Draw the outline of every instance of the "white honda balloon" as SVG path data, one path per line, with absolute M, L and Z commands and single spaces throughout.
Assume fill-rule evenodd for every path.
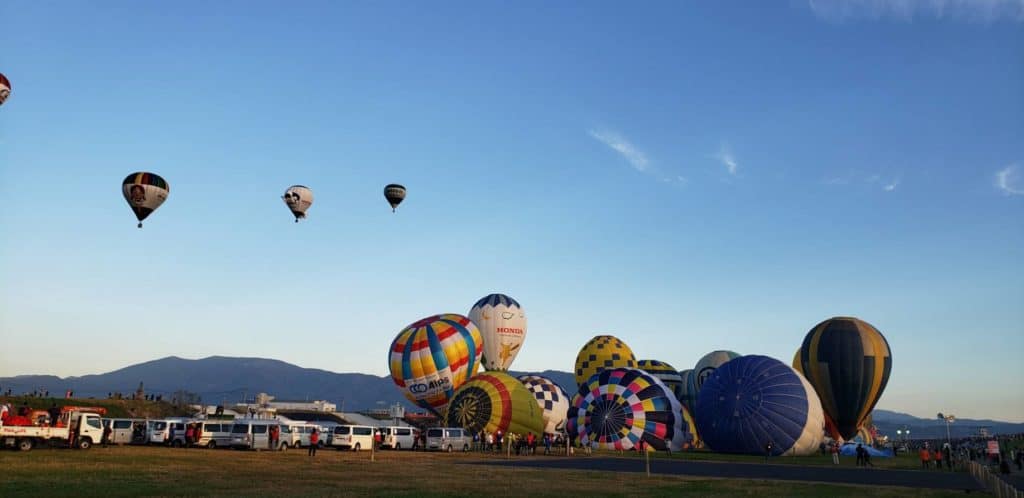
M 291 212 L 295 217 L 296 222 L 306 217 L 306 212 L 313 203 L 313 194 L 310 188 L 300 185 L 293 185 L 287 189 L 282 198 Z
M 480 331 L 484 342 L 483 347 L 482 364 L 486 370 L 507 371 L 521 348 L 527 332 L 527 320 L 523 310 L 517 301 L 508 296 L 501 294 L 491 294 L 482 298 L 473 306 L 468 315 Z

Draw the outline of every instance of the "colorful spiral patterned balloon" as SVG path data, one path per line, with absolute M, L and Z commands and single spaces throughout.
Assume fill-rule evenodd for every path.
M 579 390 L 572 400 L 568 415 L 568 430 L 579 438 L 582 443 L 605 449 L 629 450 L 639 446 L 642 441 L 647 449 L 680 451 L 687 442 L 682 407 L 669 388 L 660 381 L 643 370 L 622 368 L 605 370 L 592 376 Z
M 443 417 L 449 401 L 457 389 L 470 379 L 479 368 L 483 345 L 480 333 L 474 324 L 467 317 L 457 314 L 443 314 L 422 319 L 408 326 L 397 335 L 389 350 L 389 366 L 393 381 L 410 401 Z
M 622 368 L 636 368 L 636 360 L 632 350 L 622 340 L 610 335 L 600 335 L 593 338 L 585 344 L 578 354 L 575 364 L 575 378 L 578 387 L 584 384 L 594 375 L 607 369 Z
M 541 409 L 545 425 L 544 432 L 551 434 L 559 433 L 564 430 L 570 399 L 563 389 L 551 379 L 537 375 L 524 375 L 517 377 L 533 395 Z

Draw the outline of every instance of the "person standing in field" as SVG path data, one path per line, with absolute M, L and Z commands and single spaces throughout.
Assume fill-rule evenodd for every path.
M 271 425 L 269 431 L 269 449 L 274 450 L 278 449 L 279 435 L 280 430 L 278 425 Z
M 310 443 L 308 451 L 308 456 L 315 456 L 319 440 L 319 432 L 315 427 L 310 435 Z
M 185 447 L 191 447 L 192 445 L 193 438 L 194 432 L 194 424 L 190 423 L 186 425 L 185 436 Z
M 104 426 L 102 435 L 101 439 L 101 443 L 102 447 L 106 448 L 110 438 L 112 431 L 111 427 L 112 421 Z
M 924 446 L 919 452 L 919 456 L 922 464 L 922 468 L 926 469 L 930 469 L 930 462 L 931 458 L 930 451 Z

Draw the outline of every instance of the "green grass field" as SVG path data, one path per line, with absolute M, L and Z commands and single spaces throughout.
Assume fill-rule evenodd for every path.
M 87 451 L 46 449 L 28 452 L 0 451 L 0 496 L 218 496 L 278 496 L 283 494 L 361 496 L 538 496 L 565 497 L 590 496 L 658 496 L 859 497 L 871 496 L 916 497 L 960 496 L 964 493 L 911 489 L 766 481 L 693 478 L 625 473 L 556 470 L 461 464 L 504 457 L 487 455 L 397 452 L 376 452 L 376 462 L 370 462 L 370 454 L 321 450 L 315 458 L 308 457 L 305 451 L 259 452 L 151 447 L 99 447 Z

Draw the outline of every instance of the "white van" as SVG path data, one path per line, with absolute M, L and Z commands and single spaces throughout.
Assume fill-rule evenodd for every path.
M 415 440 L 414 432 L 412 427 L 405 427 L 394 426 L 390 427 L 384 427 L 380 429 L 383 434 L 381 448 L 388 448 L 397 450 L 406 449 L 410 449 L 414 446 Z
M 334 427 L 331 444 L 341 450 L 350 449 L 355 451 L 364 450 L 371 450 L 373 443 L 374 427 L 369 426 L 349 425 L 339 425 Z
M 451 452 L 456 449 L 463 451 L 469 451 L 473 439 L 467 430 L 460 428 L 431 428 L 426 430 L 426 446 L 428 450 L 441 450 Z
M 270 449 L 269 434 L 269 430 L 270 426 L 279 426 L 278 421 L 257 419 L 259 420 L 235 420 L 231 429 L 231 447 L 238 449 Z
M 292 423 L 287 425 L 289 433 L 286 437 L 283 429 L 281 439 L 282 445 L 287 440 L 290 447 L 297 448 L 308 447 L 310 443 L 310 436 L 315 428 L 320 432 L 318 447 L 323 447 L 325 444 L 325 434 L 318 425 L 307 423 Z
M 202 447 L 204 446 L 211 449 L 219 447 L 225 448 L 231 446 L 232 440 L 232 429 L 235 422 L 228 420 L 219 420 L 199 422 L 200 434 L 197 445 Z
M 137 419 L 113 418 L 115 419 L 104 418 L 102 421 L 104 427 L 111 427 L 111 432 L 108 438 L 108 444 L 129 444 L 139 441 L 134 438 L 136 425 L 145 421 Z
M 185 446 L 186 425 L 193 420 L 186 418 L 167 418 L 169 419 L 150 420 L 147 425 L 147 436 L 146 440 L 148 444 L 162 444 L 177 447 Z

